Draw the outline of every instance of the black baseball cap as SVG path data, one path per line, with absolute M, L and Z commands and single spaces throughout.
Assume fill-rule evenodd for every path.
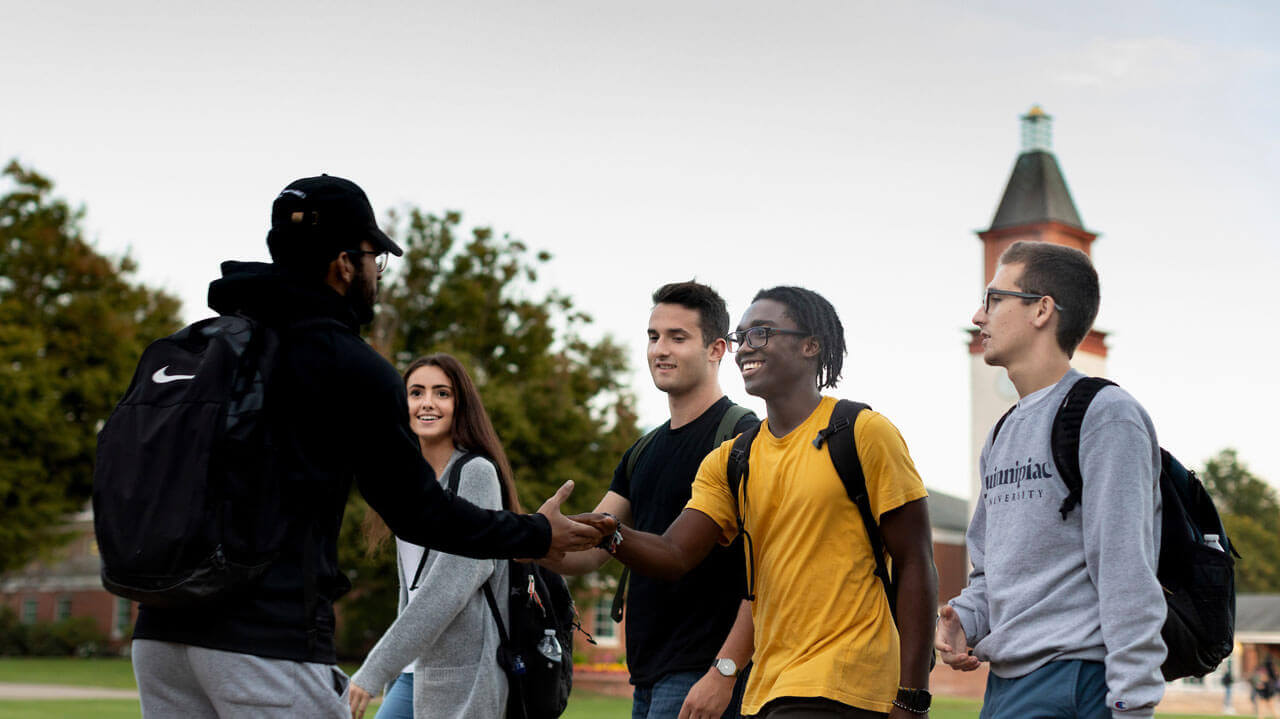
M 404 251 L 378 227 L 372 207 L 364 191 L 355 183 L 343 178 L 324 174 L 296 180 L 284 188 L 274 201 L 272 211 L 272 229 L 267 239 L 273 257 L 292 254 L 304 249 L 301 245 L 319 245 L 313 249 L 353 249 L 362 240 L 367 240 L 378 250 L 402 257 Z

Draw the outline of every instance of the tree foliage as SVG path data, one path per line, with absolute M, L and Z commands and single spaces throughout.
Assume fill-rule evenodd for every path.
M 394 235 L 405 251 L 390 279 L 384 277 L 380 307 L 370 337 L 374 345 L 401 369 L 419 355 L 445 351 L 459 358 L 473 377 L 510 460 L 524 511 L 533 511 L 567 479 L 577 484 L 565 512 L 590 510 L 604 494 L 620 457 L 638 435 L 632 395 L 625 389 L 628 364 L 622 347 L 607 337 L 593 341 L 583 335 L 593 320 L 559 290 L 538 288 L 538 269 L 552 259 L 547 252 L 533 252 L 522 242 L 480 227 L 462 236 L 460 213 L 429 214 L 413 208 L 396 216 Z M 343 649 L 355 652 L 389 625 L 395 609 L 395 574 L 391 549 L 367 559 L 354 525 L 367 509 L 360 500 L 352 500 L 342 544 L 342 567 L 355 567 L 355 590 L 344 602 Z
M 13 161 L 3 171 L 6 194 L 0 197 L 0 571 L 17 568 L 60 539 L 60 528 L 67 513 L 80 510 L 90 496 L 97 430 L 127 387 L 141 350 L 152 340 L 177 329 L 180 302 L 172 296 L 130 281 L 137 265 L 128 255 L 116 262 L 96 252 L 84 238 L 80 226 L 84 213 L 52 195 L 53 182 Z
M 1235 449 L 1225 449 L 1207 462 L 1200 478 L 1214 499 L 1228 536 L 1241 556 L 1236 565 L 1236 589 L 1241 592 L 1259 593 L 1280 591 L 1280 568 L 1274 560 L 1280 556 L 1280 501 L 1275 490 L 1263 480 L 1251 473 L 1239 459 Z
M 539 296 L 535 288 L 538 266 L 551 260 L 547 252 L 531 253 L 521 241 L 495 236 L 489 228 L 476 228 L 464 244 L 456 238 L 461 215 L 453 211 L 440 217 L 412 209 L 398 227 L 398 240 L 406 249 L 402 267 L 382 293 L 381 310 L 374 329 L 374 342 L 396 365 L 404 367 L 417 355 L 446 351 L 458 357 L 473 376 L 513 466 L 522 502 L 531 511 L 567 479 L 578 482 L 570 508 L 591 509 L 607 486 L 619 457 L 637 436 L 632 397 L 624 390 L 628 365 L 623 349 L 609 338 L 591 342 L 581 332 L 593 320 L 566 295 L 553 289 Z

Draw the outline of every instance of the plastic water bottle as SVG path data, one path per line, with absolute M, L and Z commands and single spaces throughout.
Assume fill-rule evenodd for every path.
M 1221 552 L 1225 551 L 1219 541 L 1219 535 L 1215 534 L 1204 534 L 1204 544 L 1209 547 Z
M 540 654 L 551 662 L 558 662 L 562 661 L 562 650 L 554 629 L 544 629 L 545 636 L 537 643 L 537 648 Z

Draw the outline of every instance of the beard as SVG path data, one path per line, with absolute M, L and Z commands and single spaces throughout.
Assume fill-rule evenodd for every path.
M 360 324 L 365 325 L 372 322 L 374 315 L 374 307 L 377 301 L 378 281 L 377 276 L 369 277 L 363 272 L 357 272 L 354 277 L 346 295 L 348 303 Z

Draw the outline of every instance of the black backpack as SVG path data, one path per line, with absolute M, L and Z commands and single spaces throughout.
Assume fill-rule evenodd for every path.
M 865 409 L 870 409 L 869 405 L 848 400 L 838 400 L 827 427 L 819 431 L 812 444 L 819 451 L 825 442 L 833 464 L 850 499 L 857 508 L 864 524 L 876 566 L 874 573 L 880 579 L 889 602 L 890 609 L 896 619 L 897 583 L 888 570 L 881 535 L 870 504 L 865 477 L 852 432 L 858 414 Z M 739 533 L 744 536 L 750 576 L 747 599 L 754 600 L 755 571 L 752 541 L 743 524 L 742 502 L 746 497 L 746 486 L 749 476 L 749 458 L 751 446 L 760 429 L 759 424 L 735 438 L 727 464 L 728 485 L 738 504 L 736 516 Z M 850 435 L 847 441 L 831 441 L 831 436 L 847 430 Z
M 112 593 L 155 607 L 182 607 L 211 602 L 259 577 L 277 554 L 287 527 L 280 519 L 281 495 L 265 447 L 264 395 L 279 344 L 278 333 L 242 316 L 220 316 L 196 323 L 151 344 L 143 353 L 129 388 L 99 433 L 93 495 L 95 531 L 102 562 L 102 585 Z
M 1167 603 L 1167 617 L 1161 633 L 1168 652 L 1161 669 L 1166 681 L 1210 673 L 1232 652 L 1234 637 L 1235 595 L 1233 555 L 1240 557 L 1230 542 L 1211 498 L 1193 471 L 1187 469 L 1167 451 L 1161 448 L 1161 472 L 1159 480 L 1162 505 L 1161 545 L 1156 573 Z M 1051 429 L 1051 445 L 1055 463 L 1069 492 L 1059 509 L 1064 521 L 1081 500 L 1080 437 L 1082 422 L 1091 402 L 1100 390 L 1115 383 L 1102 378 L 1086 377 L 1075 382 L 1058 409 Z M 1217 534 L 1221 550 L 1205 544 L 1205 534 Z M 1002 416 L 993 429 L 992 443 L 1012 410 Z
M 712 449 L 733 438 L 736 426 L 745 416 L 754 414 L 749 408 L 733 403 L 721 418 L 714 437 Z M 615 623 L 620 623 L 624 616 L 624 610 L 630 572 L 628 567 L 624 567 L 619 578 L 611 609 L 611 617 Z M 645 434 L 634 444 L 627 458 L 624 470 L 629 486 L 637 461 L 653 440 L 661 426 Z
M 498 628 L 500 641 L 497 659 L 509 682 L 507 719 L 555 719 L 565 711 L 572 687 L 573 671 L 573 632 L 581 630 L 591 644 L 596 641 L 579 626 L 573 600 L 565 580 L 558 574 L 535 563 L 507 560 L 510 582 L 507 600 L 509 627 L 503 622 L 492 586 L 488 581 L 481 588 Z M 456 494 L 464 464 L 481 455 L 468 452 L 453 462 L 448 477 L 448 489 Z M 560 660 L 552 661 L 540 652 L 538 646 L 545 638 L 550 629 L 559 645 Z M 411 587 L 416 589 L 427 555 L 424 551 Z

